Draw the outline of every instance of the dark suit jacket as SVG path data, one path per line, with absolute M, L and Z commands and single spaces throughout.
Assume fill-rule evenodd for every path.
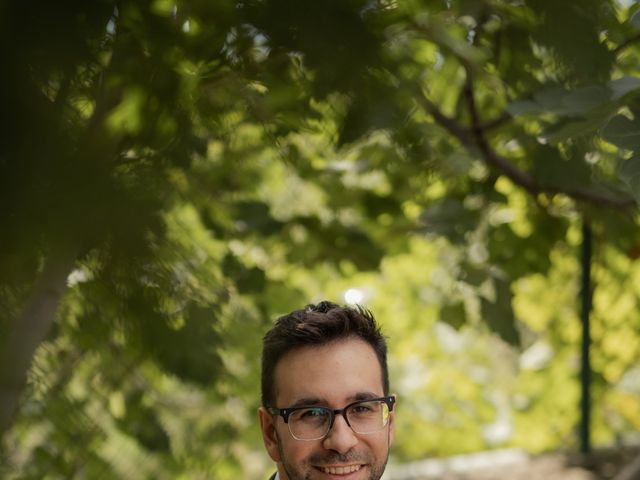
M 270 478 L 269 480 L 274 480 L 276 475 L 275 472 Z

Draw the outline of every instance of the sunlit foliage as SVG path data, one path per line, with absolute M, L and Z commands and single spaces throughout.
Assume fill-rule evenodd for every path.
M 513 445 L 535 452 L 576 446 L 578 414 L 580 230 L 587 223 L 595 234 L 593 301 L 594 441 L 600 445 L 623 441 L 639 429 L 640 335 L 637 205 L 639 191 L 640 6 L 609 0 L 566 2 L 556 0 L 290 1 L 102 0 L 95 2 L 7 2 L 0 10 L 3 77 L 0 141 L 0 427 L 3 433 L 0 477 L 13 478 L 263 478 L 270 468 L 257 429 L 260 337 L 276 316 L 322 298 L 356 300 L 373 309 L 389 337 L 393 388 L 400 396 L 394 462 Z

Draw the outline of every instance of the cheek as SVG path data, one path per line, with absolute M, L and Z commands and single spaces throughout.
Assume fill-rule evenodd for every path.
M 375 457 L 379 460 L 386 457 L 388 453 L 391 444 L 392 444 L 394 436 L 393 432 L 390 428 L 389 430 L 380 435 L 375 438 L 371 438 L 367 443 L 368 448 L 374 453 Z
M 280 442 L 282 453 L 285 458 L 285 460 L 291 463 L 298 463 L 304 460 L 314 452 L 318 448 L 316 444 L 318 442 L 305 442 L 296 440 L 291 437 L 288 431 L 283 432 L 279 431 L 280 438 Z

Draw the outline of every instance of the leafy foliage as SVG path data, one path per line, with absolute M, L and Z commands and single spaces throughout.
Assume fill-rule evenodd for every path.
M 537 451 L 569 444 L 577 412 L 576 362 L 578 323 L 575 314 L 579 223 L 588 222 L 596 237 L 594 317 L 595 368 L 603 414 L 595 419 L 596 439 L 606 442 L 638 429 L 637 394 L 631 379 L 639 367 L 636 305 L 638 166 L 638 6 L 607 0 L 560 2 L 552 0 L 350 1 L 298 2 L 283 1 L 102 0 L 98 2 L 9 2 L 3 9 L 1 36 L 5 61 L 0 160 L 0 265 L 0 356 L 1 428 L 7 424 L 21 390 L 20 410 L 3 440 L 6 478 L 39 478 L 45 470 L 50 477 L 261 478 L 266 464 L 253 419 L 257 401 L 259 339 L 271 318 L 323 296 L 336 297 L 359 281 L 392 338 L 393 370 L 407 415 L 401 416 L 398 460 L 510 444 Z

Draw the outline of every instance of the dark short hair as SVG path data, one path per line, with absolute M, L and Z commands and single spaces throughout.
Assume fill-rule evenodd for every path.
M 303 309 L 294 311 L 277 319 L 274 326 L 265 334 L 263 342 L 261 384 L 262 406 L 274 406 L 275 396 L 274 374 L 277 363 L 287 353 L 299 347 L 325 345 L 341 339 L 359 338 L 372 347 L 378 359 L 381 369 L 384 394 L 388 396 L 389 388 L 386 342 L 371 312 L 361 306 L 345 307 L 326 301 L 322 301 L 316 305 L 310 304 Z

